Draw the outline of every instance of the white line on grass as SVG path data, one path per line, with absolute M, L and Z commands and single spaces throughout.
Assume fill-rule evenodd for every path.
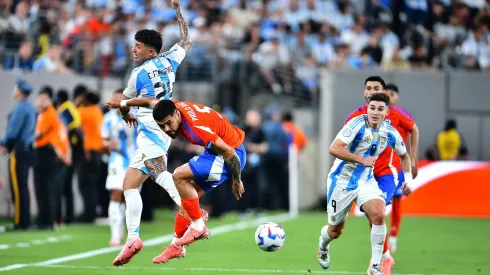
M 15 264 L 3 267 L 0 268 L 0 272 L 18 269 L 30 266 L 40 266 L 53 265 L 65 262 L 82 259 L 104 254 L 115 252 L 121 250 L 122 246 L 110 247 L 93 250 L 69 256 L 51 259 L 46 261 L 28 264 Z M 210 229 L 212 236 L 244 229 L 260 225 L 261 223 L 269 221 L 282 222 L 296 218 L 288 214 L 279 215 L 264 217 L 250 221 L 238 222 L 238 223 L 221 226 Z M 169 234 L 164 236 L 144 241 L 144 246 L 153 246 L 160 245 L 163 243 L 171 241 L 173 234 Z
M 354 275 L 358 275 L 365 274 L 365 272 L 339 271 L 335 271 L 331 270 L 327 271 L 313 270 L 286 270 L 264 269 L 256 269 L 214 268 L 186 268 L 164 267 L 157 266 L 139 267 L 135 267 L 127 266 L 123 269 L 138 270 L 151 270 L 155 271 L 160 270 L 160 271 L 181 270 L 189 271 L 194 272 L 218 272 L 241 273 L 298 273 L 303 274 L 307 273 L 320 274 L 337 274 Z M 95 266 L 87 266 L 65 265 L 36 265 L 36 266 L 49 268 L 74 269 L 85 269 L 106 270 L 110 269 L 115 271 L 115 269 L 111 267 Z M 420 273 L 392 273 L 392 275 L 425 275 Z M 464 275 L 462 274 L 424 274 L 427 275 Z

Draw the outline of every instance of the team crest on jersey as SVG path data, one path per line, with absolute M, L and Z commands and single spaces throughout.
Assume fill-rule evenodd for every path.
M 142 159 L 143 161 L 146 157 L 146 156 L 143 152 L 142 154 Z
M 381 144 L 383 146 L 386 144 L 387 140 L 387 138 L 385 137 L 381 137 L 380 145 Z
M 363 140 L 369 142 L 371 141 L 371 137 L 372 136 L 368 135 L 364 137 Z
M 342 135 L 345 137 L 350 137 L 352 133 L 352 132 L 350 128 L 347 128 L 342 131 Z
M 144 95 L 148 93 L 149 92 L 145 89 L 147 88 L 143 88 L 140 93 L 142 95 Z
M 385 119 L 385 123 L 388 123 L 386 124 L 391 125 L 392 122 L 391 119 Z

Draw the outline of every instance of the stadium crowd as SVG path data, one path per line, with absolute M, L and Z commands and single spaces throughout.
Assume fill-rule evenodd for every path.
M 308 91 L 316 91 L 318 87 L 318 71 L 321 67 L 380 70 L 425 70 L 448 69 L 485 70 L 489 69 L 490 5 L 488 0 L 405 0 L 399 1 L 377 0 L 230 0 L 184 0 L 184 17 L 190 24 L 194 45 L 185 61 L 199 68 L 209 68 L 202 65 L 218 60 L 222 70 L 231 70 L 232 66 L 222 66 L 239 62 L 249 62 L 255 65 L 266 83 L 275 93 L 288 92 L 292 89 L 291 79 L 296 78 Z M 62 73 L 79 73 L 104 76 L 109 75 L 124 77 L 128 70 L 133 67 L 129 50 L 132 46 L 134 33 L 139 29 L 146 28 L 159 30 L 164 38 L 164 50 L 179 40 L 178 24 L 168 0 L 73 0 L 31 1 L 7 0 L 0 3 L 0 57 L 6 70 L 44 70 Z

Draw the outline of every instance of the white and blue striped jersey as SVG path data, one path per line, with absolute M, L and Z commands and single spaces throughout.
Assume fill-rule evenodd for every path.
M 130 164 L 131 158 L 137 148 L 136 140 L 137 136 L 137 129 L 127 127 L 125 122 L 122 118 L 120 114 L 118 114 L 116 110 L 112 109 L 104 115 L 104 121 L 102 129 L 102 137 L 105 139 L 110 139 L 116 142 L 117 145 L 115 150 L 110 153 L 109 164 L 109 171 L 116 169 L 122 169 L 127 170 Z
M 351 119 L 335 137 L 346 144 L 346 149 L 352 153 L 364 157 L 377 157 L 390 145 L 399 156 L 407 152 L 402 138 L 398 131 L 388 123 L 384 122 L 378 131 L 368 126 L 368 115 L 361 115 Z M 342 160 L 337 158 L 330 172 L 329 176 L 334 184 L 348 190 L 353 190 L 357 188 L 359 182 L 365 182 L 373 177 L 373 168 L 369 168 L 358 163 Z
M 140 66 L 133 70 L 123 93 L 127 98 L 146 97 L 161 99 L 172 99 L 172 92 L 175 81 L 177 68 L 185 57 L 186 53 L 184 49 L 176 43 L 169 51 L 163 53 L 156 57 L 146 61 Z M 142 122 L 141 118 L 148 116 L 152 117 L 152 108 L 139 108 L 136 114 L 139 121 Z M 149 120 L 148 119 L 144 119 L 143 123 Z

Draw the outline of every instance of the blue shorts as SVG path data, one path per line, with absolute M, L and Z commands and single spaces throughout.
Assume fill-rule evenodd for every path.
M 193 158 L 189 161 L 189 165 L 193 173 L 195 179 L 194 180 L 206 193 L 226 180 L 232 178 L 231 172 L 226 165 L 222 156 L 218 155 L 206 148 L 204 153 L 201 155 Z M 243 144 L 238 147 L 234 149 L 239 158 L 241 162 L 241 166 L 240 170 L 243 170 L 246 164 L 246 152 Z
M 402 195 L 401 187 L 404 181 L 404 175 L 403 171 L 399 171 L 397 179 L 395 179 L 394 175 L 390 174 L 386 175 L 376 178 L 379 187 L 384 194 L 385 198 L 386 205 L 392 204 L 391 203 L 393 196 L 398 197 Z

